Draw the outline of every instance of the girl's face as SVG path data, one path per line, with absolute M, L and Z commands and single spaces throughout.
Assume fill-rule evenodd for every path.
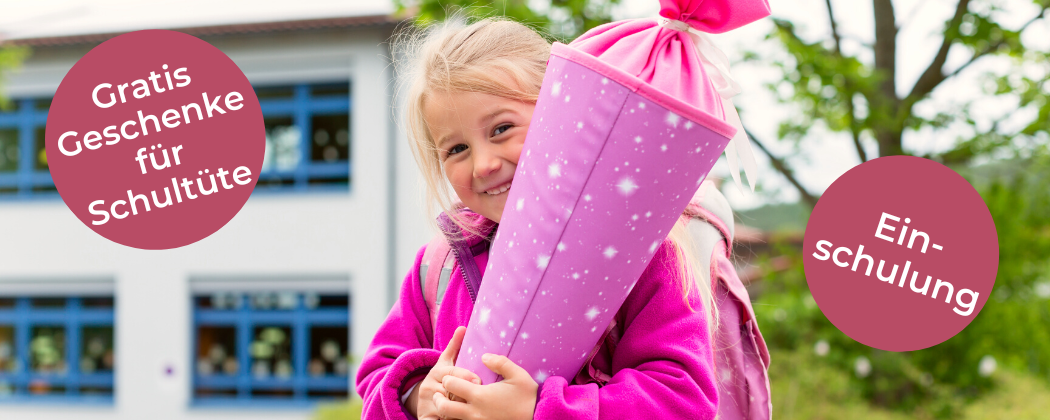
M 491 220 L 499 222 L 504 208 L 535 105 L 511 99 L 481 93 L 467 92 L 457 92 L 432 95 L 425 104 L 424 115 L 435 143 L 446 176 L 462 203 L 475 212 Z

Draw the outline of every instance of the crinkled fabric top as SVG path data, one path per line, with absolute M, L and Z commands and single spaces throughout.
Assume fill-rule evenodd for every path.
M 571 43 L 571 47 L 591 55 L 638 78 L 665 93 L 703 111 L 718 117 L 724 117 L 721 99 L 706 74 L 695 45 L 687 33 L 659 25 L 655 19 L 636 19 L 609 23 L 592 29 Z M 703 32 L 720 33 L 731 30 L 770 15 L 767 0 L 660 0 L 661 6 L 660 16 L 668 19 L 685 21 L 690 27 Z

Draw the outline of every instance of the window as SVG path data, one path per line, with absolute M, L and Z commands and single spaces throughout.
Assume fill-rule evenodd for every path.
M 6 400 L 53 401 L 58 399 L 112 404 L 114 382 L 114 299 L 110 296 L 94 297 L 20 297 L 0 297 L 0 403 Z
M 350 167 L 350 83 L 260 87 L 255 88 L 263 113 L 266 132 L 266 147 L 262 172 L 257 188 L 264 190 L 270 188 L 291 188 L 297 190 L 329 188 L 346 190 L 349 181 Z
M 55 192 L 55 189 L 47 165 L 44 143 L 44 134 L 50 99 L 22 99 L 10 101 L 11 107 L 7 109 L 0 109 L 0 194 L 26 197 L 34 194 Z
M 195 405 L 309 404 L 321 399 L 346 399 L 349 394 L 349 296 L 345 294 L 326 294 L 286 291 L 277 292 L 253 291 L 249 292 L 217 292 L 194 295 L 194 367 L 193 396 Z
M 349 82 L 256 87 L 263 114 L 266 133 L 266 147 L 262 169 L 256 191 L 283 190 L 319 190 L 348 191 L 350 176 L 350 159 L 351 107 Z M 51 100 L 47 98 L 12 100 L 9 109 L 0 109 L 0 198 L 25 197 L 53 194 L 56 190 L 48 170 L 45 146 L 45 126 Z

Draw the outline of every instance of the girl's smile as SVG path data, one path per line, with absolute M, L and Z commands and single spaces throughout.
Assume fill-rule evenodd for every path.
M 500 221 L 531 119 L 535 105 L 515 100 L 477 92 L 453 92 L 449 93 L 436 93 L 427 98 L 424 108 L 425 118 L 427 122 L 446 176 L 462 203 L 475 212 L 496 222 Z
M 494 188 L 490 190 L 485 191 L 487 194 L 492 195 L 498 195 L 503 193 L 509 190 L 511 185 L 511 181 L 507 183 L 502 185 L 497 188 Z

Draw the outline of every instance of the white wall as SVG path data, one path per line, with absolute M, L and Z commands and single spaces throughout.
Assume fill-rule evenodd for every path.
M 348 279 L 353 317 L 351 350 L 359 359 L 388 311 L 390 280 L 400 284 L 418 248 L 431 237 L 419 203 L 417 171 L 402 136 L 391 122 L 391 74 L 381 28 L 351 31 L 248 36 L 209 40 L 233 59 L 254 84 L 352 80 L 351 192 L 347 193 L 256 193 L 229 224 L 201 242 L 174 250 L 143 251 L 112 243 L 79 222 L 60 200 L 0 201 L 0 291 L 5 284 L 36 284 L 43 292 L 55 292 L 48 279 L 74 283 L 112 279 L 116 298 L 116 371 L 115 404 L 111 407 L 0 404 L 0 419 L 204 419 L 221 418 L 308 419 L 311 410 L 204 409 L 190 407 L 192 368 L 190 290 L 203 282 L 258 277 L 261 281 L 311 278 Z M 6 86 L 11 96 L 51 96 L 64 74 L 87 49 L 67 48 L 47 51 L 41 49 Z M 174 376 L 161 375 L 165 366 L 174 367 Z

